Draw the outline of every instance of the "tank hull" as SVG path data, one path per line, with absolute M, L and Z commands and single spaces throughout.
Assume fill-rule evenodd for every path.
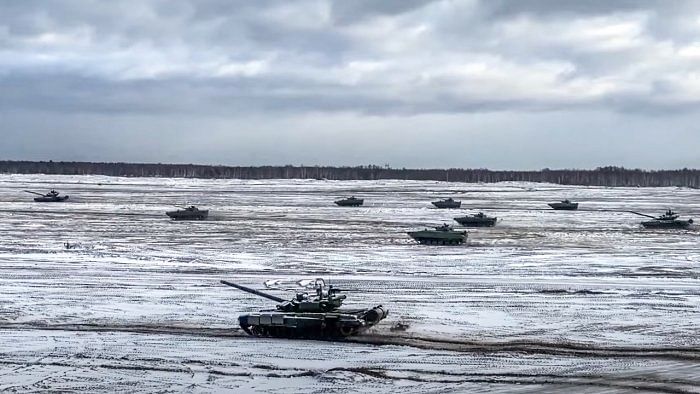
M 349 200 L 345 199 L 347 200 L 338 200 L 334 202 L 336 205 L 346 207 L 353 207 L 362 206 L 365 200 L 361 199 Z
M 263 311 L 239 316 L 239 323 L 242 329 L 249 335 L 261 337 L 316 339 L 340 339 L 361 333 L 378 323 L 388 315 L 388 311 L 380 305 L 370 309 L 354 310 L 337 310 L 326 313 L 292 313 L 277 311 Z
M 180 210 L 178 211 L 172 211 L 166 212 L 167 216 L 174 220 L 205 220 L 208 216 L 209 210 L 188 211 Z
M 435 201 L 431 203 L 437 208 L 442 209 L 456 209 L 461 207 L 461 201 Z
M 465 243 L 467 238 L 466 232 L 462 232 L 454 231 L 450 232 L 438 231 L 424 230 L 422 231 L 408 232 L 408 235 L 421 244 L 430 245 L 457 245 Z
M 53 196 L 55 197 L 47 196 L 43 196 L 39 197 L 35 197 L 34 200 L 36 202 L 63 202 L 69 199 L 69 196 Z
M 653 220 L 651 221 L 646 221 L 641 223 L 644 228 L 663 229 L 681 229 L 688 228 L 693 222 L 689 220 Z
M 468 217 L 458 217 L 453 219 L 459 223 L 459 224 L 465 227 L 492 227 L 496 225 L 497 219 L 496 217 L 480 218 L 466 216 Z
M 552 209 L 557 210 L 577 210 L 578 208 L 578 203 L 568 203 L 570 204 L 564 203 L 550 203 L 548 204 Z

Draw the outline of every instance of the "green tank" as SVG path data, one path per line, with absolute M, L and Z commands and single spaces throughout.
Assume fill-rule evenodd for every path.
M 689 219 L 685 220 L 679 219 L 679 214 L 676 213 L 669 209 L 663 215 L 655 217 L 650 215 L 642 214 L 637 212 L 631 211 L 630 212 L 638 215 L 650 218 L 654 220 L 640 222 L 644 228 L 664 229 L 682 229 L 690 227 L 693 223 L 693 219 Z
M 486 215 L 482 212 L 472 215 L 468 215 L 461 217 L 456 217 L 453 219 L 465 227 L 490 227 L 495 226 L 498 217 L 491 217 Z
M 60 193 L 52 189 L 48 193 L 44 194 L 39 193 L 27 190 L 25 192 L 37 195 L 34 199 L 35 202 L 61 202 L 65 201 L 69 199 L 69 195 L 61 196 L 60 197 Z
M 447 198 L 447 199 L 431 202 L 436 208 L 445 209 L 453 209 L 460 208 L 461 204 L 461 201 L 455 200 L 451 198 Z
M 567 200 L 563 200 L 560 202 L 550 203 L 548 204 L 552 209 L 557 210 L 577 210 L 579 204 L 577 203 L 571 202 L 570 200 L 566 199 Z
M 196 206 L 192 205 L 187 207 L 177 207 L 181 209 L 174 211 L 170 211 L 166 212 L 166 215 L 174 220 L 205 220 L 208 216 L 210 210 L 199 210 Z
M 342 199 L 334 201 L 335 204 L 339 206 L 348 206 L 355 207 L 363 205 L 364 201 L 364 199 L 359 199 L 353 196 L 351 197 Z
M 467 234 L 466 231 L 455 231 L 449 224 L 444 224 L 435 228 L 434 230 L 427 229 L 423 230 L 408 232 L 408 235 L 421 244 L 436 245 L 457 245 L 465 243 L 467 238 Z
M 338 294 L 344 291 L 330 286 L 326 286 L 323 279 L 315 279 L 315 294 L 297 293 L 290 301 L 253 289 L 223 280 L 221 283 L 255 295 L 269 299 L 278 303 L 275 309 L 264 310 L 239 316 L 240 327 L 249 335 L 262 337 L 321 339 L 338 339 L 358 334 L 373 326 L 383 319 L 388 315 L 388 310 L 381 305 L 370 308 L 340 308 L 347 296 Z

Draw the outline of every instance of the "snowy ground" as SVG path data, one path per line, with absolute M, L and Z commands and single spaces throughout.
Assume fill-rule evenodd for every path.
M 122 392 L 255 390 L 270 392 L 386 392 L 505 391 L 518 392 L 569 391 L 598 393 L 635 391 L 700 392 L 700 230 L 646 231 L 638 225 L 643 218 L 624 212 L 630 210 L 659 214 L 669 207 L 700 220 L 700 191 L 676 188 L 592 188 L 520 183 L 483 184 L 401 181 L 348 182 L 299 180 L 259 181 L 0 175 L 0 390 L 21 391 L 60 390 Z M 388 306 L 391 315 L 375 329 L 349 343 L 257 339 L 245 337 L 236 326 L 238 314 L 272 306 L 269 302 L 218 284 L 224 278 L 287 298 L 300 288 L 296 282 L 323 277 L 349 290 L 348 306 Z M 468 245 L 455 247 L 418 246 L 405 233 L 480 210 L 500 217 L 496 228 L 470 229 Z M 171 222 L 163 212 L 187 201 L 212 210 L 210 220 L 202 222 Z M 40 205 L 22 190 L 44 191 L 54 187 L 71 196 L 69 203 Z M 450 196 L 463 200 L 463 210 L 432 210 L 429 201 Z M 581 202 L 579 212 L 550 211 L 545 203 L 565 198 Z M 367 199 L 364 208 L 334 207 L 333 199 L 351 195 Z M 405 333 L 388 330 L 398 320 L 411 325 Z M 78 246 L 66 251 L 64 241 Z

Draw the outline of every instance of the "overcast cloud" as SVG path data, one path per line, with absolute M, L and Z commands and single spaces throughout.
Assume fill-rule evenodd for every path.
M 496 168 L 593 167 L 605 165 L 651 168 L 700 167 L 700 1 L 632 0 L 462 0 L 250 1 L 216 0 L 110 1 L 0 1 L 0 159 L 184 162 L 243 165 L 276 164 L 389 164 L 399 167 L 483 167 Z

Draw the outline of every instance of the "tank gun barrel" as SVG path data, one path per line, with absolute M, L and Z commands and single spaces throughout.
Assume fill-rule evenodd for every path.
M 223 280 L 219 282 L 228 286 L 233 287 L 246 292 L 266 298 L 274 301 L 280 303 L 286 302 L 286 300 L 254 289 Z
M 655 218 L 657 217 L 649 215 L 640 213 L 633 211 L 628 211 L 628 212 L 641 216 L 648 217 L 653 219 L 657 219 Z
M 44 194 L 39 193 L 27 190 L 24 190 L 24 192 L 37 195 L 42 196 L 44 196 Z

